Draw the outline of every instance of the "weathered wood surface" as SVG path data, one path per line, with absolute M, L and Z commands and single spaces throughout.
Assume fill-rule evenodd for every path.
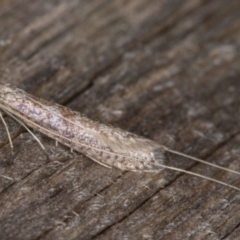
M 43 98 L 60 103 L 85 114 L 90 117 L 122 128 L 154 140 L 169 147 L 207 160 L 214 163 L 240 171 L 240 53 L 240 1 L 199 0 L 183 1 L 136 0 L 130 1 L 40 0 L 0 1 L 0 82 L 15 85 Z M 63 146 L 56 147 L 54 141 L 36 132 L 48 151 L 52 161 L 48 160 L 32 137 L 25 131 L 19 130 L 19 125 L 6 116 L 14 141 L 15 153 L 12 166 L 8 164 L 10 152 L 5 131 L 1 124 L 0 174 L 13 179 L 0 178 L 0 239 L 169 239 L 240 239 L 240 193 L 227 187 L 194 177 L 167 170 L 153 174 L 147 173 L 143 174 L 106 169 L 80 154 L 72 153 Z M 240 176 L 229 174 L 189 160 L 170 155 L 173 165 L 207 175 L 240 187 Z

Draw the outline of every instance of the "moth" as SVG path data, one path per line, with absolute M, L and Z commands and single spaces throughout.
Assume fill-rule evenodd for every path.
M 166 152 L 170 152 L 205 164 L 219 169 L 240 175 L 239 172 L 187 155 L 170 149 L 165 146 L 161 145 L 156 142 L 112 126 L 103 124 L 90 119 L 78 112 L 70 110 L 66 107 L 38 98 L 18 88 L 5 84 L 0 84 L 0 109 L 21 124 L 38 142 L 44 151 L 45 148 L 28 127 L 36 130 L 61 143 L 85 155 L 94 161 L 106 167 L 115 167 L 123 170 L 143 172 L 154 172 L 162 170 L 164 168 L 173 170 L 193 175 L 233 188 L 240 191 L 240 189 L 234 186 L 218 180 L 193 172 L 173 167 L 167 165 Z M 1 113 L 0 116 L 3 122 L 7 132 L 11 148 L 13 149 L 11 138 L 7 125 Z

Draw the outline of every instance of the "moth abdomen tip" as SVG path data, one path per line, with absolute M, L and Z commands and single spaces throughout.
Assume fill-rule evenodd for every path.
M 158 149 L 154 149 L 152 152 L 153 155 L 155 160 L 160 163 L 163 164 L 165 159 L 165 150 L 162 148 L 156 148 Z
M 165 164 L 166 155 L 165 154 L 165 150 L 162 148 L 160 147 L 155 149 L 150 153 L 152 153 L 154 160 L 153 166 L 152 167 L 157 171 L 163 170 L 162 169 Z

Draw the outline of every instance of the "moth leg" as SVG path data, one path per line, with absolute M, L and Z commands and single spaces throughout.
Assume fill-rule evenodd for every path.
M 5 175 L 0 175 L 1 177 L 9 180 L 14 180 L 14 179 Z
M 7 133 L 8 138 L 11 149 L 11 161 L 12 163 L 13 155 L 14 155 L 13 150 L 13 145 L 11 137 L 7 124 L 2 115 L 2 112 L 0 112 L 0 116 L 1 120 L 2 121 Z
M 45 153 L 47 157 L 48 161 L 49 159 L 49 157 L 47 152 L 45 148 L 41 142 L 35 135 L 23 122 L 18 119 L 12 114 L 7 111 L 6 112 L 7 114 L 11 116 L 14 120 L 24 127 L 32 136 L 37 142 L 42 149 Z
M 86 156 L 88 157 L 99 164 L 107 168 L 111 169 L 112 167 L 109 166 L 91 157 L 87 155 Z

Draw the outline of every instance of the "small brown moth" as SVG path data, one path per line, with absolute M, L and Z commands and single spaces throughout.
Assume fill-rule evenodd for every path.
M 125 170 L 144 172 L 154 172 L 159 171 L 163 168 L 174 170 L 200 177 L 235 189 L 240 191 L 240 188 L 231 185 L 215 179 L 182 169 L 177 168 L 166 165 L 165 153 L 170 152 L 205 164 L 219 169 L 240 175 L 239 172 L 210 163 L 200 159 L 177 152 L 148 139 L 141 137 L 129 132 L 110 126 L 99 123 L 88 118 L 79 113 L 57 104 L 52 103 L 29 94 L 22 90 L 8 85 L 0 84 L 0 108 L 27 129 L 28 132 L 32 134 L 45 151 L 44 147 L 27 126 L 28 126 L 41 132 L 61 143 L 87 156 L 96 162 L 106 167 L 116 167 L 120 169 Z M 11 139 L 6 123 L 1 114 L 0 116 L 7 131 L 11 148 L 13 149 L 13 145 Z

